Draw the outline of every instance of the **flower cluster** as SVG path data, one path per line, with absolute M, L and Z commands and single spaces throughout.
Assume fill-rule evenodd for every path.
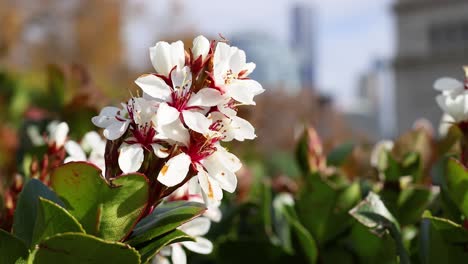
M 114 155 L 110 154 L 106 158 L 106 164 L 113 164 L 110 159 L 116 158 L 122 173 L 141 172 L 147 176 L 159 192 L 154 194 L 157 199 L 165 197 L 194 178 L 192 182 L 199 185 L 206 200 L 219 201 L 223 195 L 222 189 L 233 193 L 237 184 L 236 172 L 241 168 L 240 160 L 221 145 L 222 142 L 235 140 L 242 141 L 256 138 L 254 127 L 247 121 L 237 115 L 238 105 L 255 105 L 254 97 L 264 91 L 261 85 L 248 77 L 255 67 L 255 63 L 247 63 L 244 51 L 223 42 L 210 41 L 201 35 L 194 39 L 192 48 L 186 51 L 181 40 L 173 43 L 159 42 L 150 49 L 150 57 L 156 73 L 142 75 L 135 82 L 143 92 L 141 97 L 133 97 L 120 107 L 106 107 L 92 120 L 95 125 L 104 129 L 103 135 L 109 140 L 107 148 L 115 151 Z M 107 178 L 117 176 L 109 173 L 116 170 L 109 170 L 110 165 L 106 166 Z

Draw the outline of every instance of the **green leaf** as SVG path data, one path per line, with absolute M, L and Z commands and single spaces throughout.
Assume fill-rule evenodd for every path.
M 123 243 L 106 241 L 93 236 L 80 233 L 64 233 L 49 238 L 39 244 L 30 257 L 30 262 L 36 264 L 64 263 L 71 264 L 100 264 L 104 263 L 123 264 L 136 264 L 140 263 L 140 257 L 137 251 L 128 245 Z
M 0 228 L 0 263 L 10 264 L 21 264 L 26 263 L 27 258 L 29 253 L 27 248 L 25 244 L 19 239 L 11 234 L 7 232 Z
M 406 225 L 418 223 L 420 219 L 422 214 L 434 197 L 434 194 L 432 193 L 430 188 L 422 187 L 418 187 L 412 186 L 401 190 L 398 199 L 398 210 L 397 217 L 401 225 Z
M 435 217 L 431 216 L 430 212 L 426 211 L 423 216 L 420 233 L 421 239 L 420 252 L 421 262 L 426 264 L 447 263 L 464 263 L 468 257 L 468 252 L 466 252 L 466 246 L 468 242 L 468 231 L 461 226 L 447 219 Z
M 59 199 L 56 194 L 52 191 L 40 181 L 35 179 L 31 179 L 31 180 L 27 182 L 19 196 L 14 218 L 13 227 L 13 233 L 18 237 L 23 240 L 28 247 L 31 245 L 32 237 L 33 237 L 34 225 L 36 220 L 39 202 L 39 196 L 47 199 L 53 201 L 58 204 L 63 204 Z
M 360 187 L 358 183 L 351 184 L 347 183 L 339 184 L 340 187 L 331 184 L 316 174 L 306 177 L 307 180 L 300 191 L 296 204 L 296 208 L 300 221 L 304 226 L 312 235 L 320 245 L 330 242 L 352 225 L 353 219 L 349 217 L 348 211 L 361 199 Z
M 131 238 L 128 243 L 132 245 L 137 245 L 143 243 L 177 228 L 181 225 L 202 214 L 206 209 L 204 204 L 194 202 L 178 201 L 167 203 L 157 206 L 151 214 L 144 218 L 137 224 L 132 233 Z
M 283 212 L 290 224 L 293 230 L 299 241 L 303 252 L 307 258 L 309 263 L 313 264 L 317 262 L 318 253 L 318 249 L 314 239 L 304 226 L 300 223 L 296 214 L 293 207 L 285 205 Z
M 468 243 L 468 232 L 465 228 L 458 224 L 448 219 L 437 217 L 432 216 L 429 211 L 425 211 L 422 219 L 427 219 L 431 221 L 431 223 L 436 230 L 442 234 L 443 238 L 447 241 L 451 243 Z
M 354 143 L 350 142 L 343 144 L 334 149 L 329 153 L 327 157 L 327 161 L 328 165 L 332 166 L 337 167 L 341 166 L 351 154 L 354 149 L 355 145 Z
M 399 224 L 394 217 L 388 210 L 380 199 L 379 196 L 372 192 L 370 192 L 367 197 L 349 212 L 356 220 L 377 234 L 382 235 L 388 231 L 393 238 L 397 246 L 400 263 L 410 263 L 408 255 L 402 241 Z
M 44 198 L 40 198 L 40 206 L 38 211 L 33 234 L 32 245 L 33 246 L 43 240 L 43 239 L 60 233 L 73 232 L 86 233 L 82 227 L 76 219 L 68 212 L 63 208 L 56 204 Z
M 141 256 L 142 263 L 147 263 L 152 258 L 164 247 L 172 243 L 187 241 L 194 241 L 193 238 L 182 231 L 176 229 L 147 242 L 143 244 L 139 245 L 138 250 Z
M 466 168 L 458 161 L 452 158 L 450 158 L 447 163 L 447 170 L 446 175 L 448 191 L 450 196 L 455 203 L 464 215 L 466 217 L 468 217 L 468 172 Z
M 51 186 L 64 201 L 69 212 L 80 222 L 87 233 L 109 240 L 117 241 L 126 237 L 143 213 L 147 205 L 149 194 L 149 186 L 145 176 L 137 173 L 120 176 L 114 179 L 109 184 L 101 175 L 101 171 L 95 166 L 82 162 L 72 162 L 61 166 L 54 170 L 51 176 Z
M 315 174 L 307 176 L 305 184 L 299 193 L 296 205 L 297 212 L 299 215 L 300 220 L 313 236 L 320 243 L 325 240 L 328 222 L 332 213 L 335 203 L 337 192 L 326 182 L 321 179 L 319 175 Z

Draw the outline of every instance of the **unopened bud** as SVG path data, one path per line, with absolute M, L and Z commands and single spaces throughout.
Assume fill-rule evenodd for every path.
M 201 56 L 202 61 L 204 61 L 206 58 L 209 52 L 210 48 L 210 43 L 208 39 L 201 35 L 200 35 L 193 40 L 193 44 L 192 51 L 193 59 L 196 60 Z

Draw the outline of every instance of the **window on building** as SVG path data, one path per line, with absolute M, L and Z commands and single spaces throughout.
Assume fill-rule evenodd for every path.
M 466 49 L 468 46 L 468 21 L 462 21 L 460 22 L 454 22 L 443 24 L 434 24 L 429 27 L 428 36 L 432 52 L 440 53 L 453 52 L 453 50 L 457 50 Z

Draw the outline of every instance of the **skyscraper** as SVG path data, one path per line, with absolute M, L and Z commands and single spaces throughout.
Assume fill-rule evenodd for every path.
M 301 83 L 304 88 L 313 88 L 315 84 L 315 79 L 314 64 L 315 60 L 314 21 L 314 9 L 309 5 L 302 3 L 293 6 L 291 14 L 291 46 L 297 57 L 299 66 Z

